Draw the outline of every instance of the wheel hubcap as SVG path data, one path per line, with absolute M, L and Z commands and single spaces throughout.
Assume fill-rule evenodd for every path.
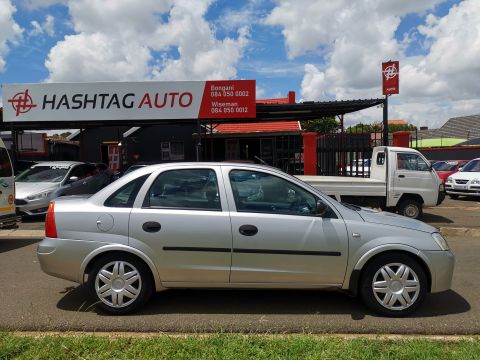
M 118 308 L 128 306 L 137 299 L 140 293 L 142 285 L 140 274 L 136 268 L 128 262 L 122 261 L 114 261 L 103 266 L 96 275 L 95 284 L 95 290 L 99 299 L 108 306 Z
M 418 213 L 418 211 L 417 207 L 413 205 L 410 205 L 406 207 L 404 212 L 407 217 L 411 217 L 412 218 L 417 217 Z
M 418 297 L 420 292 L 420 283 L 417 274 L 407 265 L 399 263 L 391 263 L 380 268 L 373 277 L 372 288 L 376 300 L 384 307 L 391 310 L 403 310 L 414 304 Z

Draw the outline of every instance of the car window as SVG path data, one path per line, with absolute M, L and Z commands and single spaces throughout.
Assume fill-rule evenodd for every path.
M 215 171 L 211 169 L 183 169 L 179 170 L 172 170 L 163 172 L 155 179 L 146 196 L 144 203 L 144 207 L 157 208 L 169 208 L 201 210 L 221 211 L 221 204 L 219 196 L 217 177 Z
M 469 162 L 463 167 L 462 172 L 480 172 L 480 160 L 478 159 L 474 159 Z
M 385 164 L 385 152 L 380 152 L 377 154 L 377 158 L 376 161 L 377 165 L 381 165 L 380 166 Z
M 418 154 L 402 153 L 397 153 L 397 169 L 401 170 L 420 171 L 429 171 L 429 166 Z
M 316 203 L 316 197 L 312 194 L 298 186 L 282 178 L 266 173 L 247 170 L 232 170 L 229 175 L 230 180 L 235 200 L 237 211 L 242 212 L 256 212 L 277 214 L 292 215 L 311 216 L 315 215 Z
M 0 177 L 8 177 L 12 176 L 12 168 L 9 156 L 7 150 L 4 148 L 0 148 Z
M 143 184 L 150 174 L 146 174 L 124 185 L 116 191 L 104 202 L 104 206 L 111 207 L 122 207 L 131 208 L 140 189 Z
M 16 177 L 15 182 L 60 182 L 64 179 L 68 172 L 71 166 L 59 165 L 50 165 L 52 166 L 44 165 L 38 165 L 30 168 L 26 170 Z

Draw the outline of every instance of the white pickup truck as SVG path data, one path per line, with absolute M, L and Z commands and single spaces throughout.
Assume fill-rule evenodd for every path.
M 421 218 L 423 207 L 435 206 L 440 204 L 445 197 L 443 186 L 440 180 L 428 161 L 421 153 L 416 150 L 409 148 L 380 146 L 373 149 L 371 165 L 369 178 L 338 176 L 297 176 L 298 178 L 340 201 L 366 206 L 378 207 L 391 211 L 395 211 L 402 215 L 412 218 Z

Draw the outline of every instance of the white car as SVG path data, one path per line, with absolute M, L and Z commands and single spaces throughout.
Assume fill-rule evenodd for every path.
M 445 186 L 446 193 L 453 199 L 455 199 L 462 195 L 469 196 L 480 196 L 480 158 L 477 158 L 470 161 L 459 171 L 449 176 L 446 181 Z

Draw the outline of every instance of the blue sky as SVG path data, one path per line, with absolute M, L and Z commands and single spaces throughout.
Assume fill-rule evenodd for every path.
M 0 12 L 10 8 L 11 13 L 7 20 L 0 18 L 0 39 L 0 58 L 5 62 L 0 74 L 0 83 L 34 83 L 46 81 L 159 80 L 194 80 L 218 78 L 256 79 L 259 98 L 285 97 L 289 90 L 295 90 L 298 100 L 326 100 L 381 97 L 380 63 L 389 59 L 400 60 L 401 94 L 392 99 L 391 118 L 402 118 L 419 125 L 439 126 L 450 117 L 472 113 L 477 108 L 480 88 L 472 82 L 465 85 L 460 80 L 466 74 L 479 74 L 479 69 L 469 57 L 453 65 L 455 72 L 450 71 L 448 51 L 457 51 L 448 42 L 457 36 L 459 44 L 465 37 L 465 26 L 479 33 L 480 0 L 408 0 L 402 1 L 384 0 L 351 2 L 347 0 L 332 2 L 326 0 L 289 2 L 285 0 L 268 1 L 252 0 L 240 2 L 217 0 L 131 0 L 144 10 L 124 16 L 131 8 L 127 1 L 103 0 L 0 0 Z M 349 122 L 374 121 L 381 116 L 371 111 L 351 116 Z M 468 45 L 480 53 L 480 34 L 473 34 Z M 15 25 L 22 30 L 10 36 L 6 30 Z M 218 61 L 218 68 L 210 63 Z

